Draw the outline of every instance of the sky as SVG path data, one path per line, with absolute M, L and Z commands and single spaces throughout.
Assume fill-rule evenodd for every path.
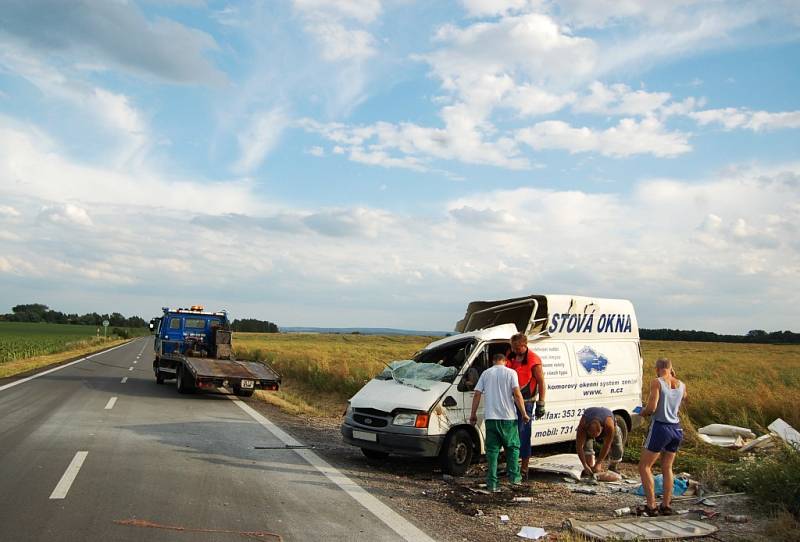
M 742 334 L 752 329 L 800 331 L 800 4 L 794 0 L 435 0 L 244 0 L 4 0 L 0 15 L 0 314 L 17 304 L 39 302 L 65 312 L 114 312 L 151 318 L 164 306 L 202 305 L 287 326 L 351 326 L 451 330 L 470 301 L 552 293 L 631 299 L 641 327 L 693 329 Z

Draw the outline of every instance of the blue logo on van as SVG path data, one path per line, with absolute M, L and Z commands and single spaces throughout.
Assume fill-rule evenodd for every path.
M 587 373 L 591 373 L 594 371 L 601 373 L 606 370 L 608 363 L 608 359 L 603 355 L 596 352 L 589 346 L 586 346 L 577 351 L 578 362 L 583 366 Z

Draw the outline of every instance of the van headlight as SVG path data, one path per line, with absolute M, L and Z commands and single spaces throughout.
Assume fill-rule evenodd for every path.
M 393 425 L 408 427 L 427 428 L 429 420 L 429 415 L 426 413 L 401 412 L 395 415 L 393 421 Z
M 352 417 L 353 411 L 353 409 L 350 402 L 348 402 L 346 408 L 346 409 L 343 415 L 346 419 Z

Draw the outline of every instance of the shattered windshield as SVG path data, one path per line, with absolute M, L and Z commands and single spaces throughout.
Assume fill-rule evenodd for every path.
M 376 378 L 383 380 L 393 379 L 399 383 L 419 388 L 427 391 L 433 382 L 453 382 L 458 372 L 461 368 L 475 345 L 475 340 L 468 340 L 420 351 L 410 360 L 401 360 L 390 363 Z

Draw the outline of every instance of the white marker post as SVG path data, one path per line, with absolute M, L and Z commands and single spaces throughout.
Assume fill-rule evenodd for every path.
M 104 338 L 107 338 L 107 329 L 109 325 L 109 320 L 104 320 L 103 319 L 102 324 L 104 328 Z

